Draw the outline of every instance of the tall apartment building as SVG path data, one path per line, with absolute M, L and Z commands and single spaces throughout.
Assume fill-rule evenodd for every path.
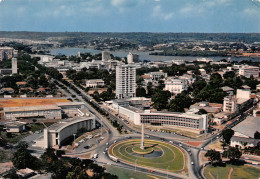
M 17 74 L 18 73 L 17 66 L 17 58 L 12 58 L 12 74 Z
M 223 105 L 223 112 L 237 113 L 236 112 L 238 111 L 237 100 L 234 96 L 228 96 L 224 98 Z
M 252 77 L 257 78 L 259 77 L 259 67 L 254 66 L 250 66 L 244 65 L 240 67 L 239 70 L 239 75 L 244 76 L 248 78 L 250 78 L 250 76 L 254 76 Z
M 138 62 L 139 60 L 139 56 L 140 55 L 129 52 L 128 57 L 127 55 L 127 60 L 128 64 L 135 63 L 133 62 Z
M 116 95 L 118 99 L 134 97 L 135 96 L 136 78 L 136 67 L 133 65 L 121 65 L 116 67 Z
M 167 90 L 171 92 L 172 93 L 178 94 L 182 92 L 183 91 L 188 89 L 188 84 L 187 80 L 183 79 L 175 79 L 169 78 L 171 79 L 167 79 L 165 82 L 165 86 L 164 90 Z
M 106 51 L 102 51 L 102 62 L 105 62 L 111 59 L 110 54 L 110 53 Z

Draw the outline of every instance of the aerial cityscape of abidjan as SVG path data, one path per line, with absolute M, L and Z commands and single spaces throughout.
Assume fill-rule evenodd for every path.
M 15 179 L 196 179 L 260 179 L 260 79 L 259 75 L 260 59 L 260 0 L 0 0 L 0 178 Z

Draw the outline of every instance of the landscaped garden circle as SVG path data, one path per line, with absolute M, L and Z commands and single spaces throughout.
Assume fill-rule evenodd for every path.
M 120 162 L 131 163 L 129 164 L 141 166 L 149 168 L 153 168 L 163 170 L 167 170 L 173 172 L 186 172 L 185 163 L 185 157 L 183 152 L 178 147 L 168 143 L 160 141 L 152 140 L 145 140 L 144 149 L 143 151 L 140 147 L 140 139 L 134 139 L 122 141 L 112 145 L 109 149 L 109 154 L 113 156 L 118 158 Z
M 137 154 L 141 155 L 145 155 L 153 152 L 154 151 L 152 146 L 145 146 L 143 150 L 142 148 L 141 150 L 140 145 L 136 145 L 138 146 L 132 147 L 132 151 Z

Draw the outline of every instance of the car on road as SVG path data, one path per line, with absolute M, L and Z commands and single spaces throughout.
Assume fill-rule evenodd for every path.
M 191 165 L 194 165 L 194 162 L 192 160 Z
M 180 147 L 182 147 L 182 144 L 179 144 Z

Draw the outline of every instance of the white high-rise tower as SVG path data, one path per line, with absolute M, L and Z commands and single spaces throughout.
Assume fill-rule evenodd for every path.
M 116 95 L 118 99 L 126 98 L 130 98 L 135 96 L 136 78 L 136 67 L 133 65 L 121 65 L 116 67 Z
M 12 74 L 17 74 L 18 70 L 17 69 L 17 58 L 12 58 Z
M 135 63 L 133 62 L 138 62 L 139 60 L 139 55 L 129 52 L 129 54 L 127 56 L 127 60 L 128 64 Z
M 106 51 L 102 51 L 102 62 L 105 62 L 111 59 L 110 54 L 110 53 Z

